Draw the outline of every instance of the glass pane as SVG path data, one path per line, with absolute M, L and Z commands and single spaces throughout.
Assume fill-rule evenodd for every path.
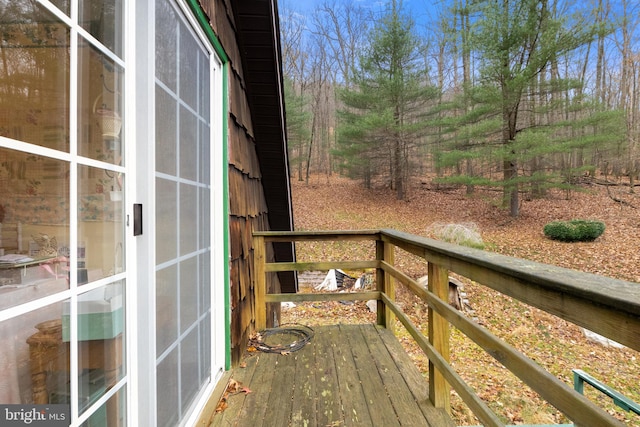
M 199 151 L 200 153 L 199 158 L 200 162 L 199 177 L 198 179 L 200 183 L 206 184 L 210 184 L 210 164 L 211 160 L 210 153 L 210 128 L 207 122 L 200 121 L 199 144 Z
M 158 1 L 156 5 L 156 54 L 156 78 L 163 82 L 172 92 L 177 92 L 177 58 L 178 22 L 175 10 L 168 1 Z
M 83 156 L 119 165 L 122 163 L 122 137 L 123 99 L 122 95 L 123 75 L 123 70 L 106 56 L 80 36 L 78 53 L 79 73 L 78 104 L 78 153 Z
M 62 151 L 69 151 L 69 56 L 70 30 L 53 15 L 35 2 L 26 0 L 0 0 L 0 56 L 4 65 L 0 68 L 0 135 Z
M 177 101 L 159 86 L 156 87 L 156 171 L 175 176 L 177 173 L 177 128 Z
M 181 344 L 181 374 L 180 378 L 182 405 L 186 409 L 193 399 L 200 386 L 199 377 L 199 365 L 198 360 L 201 354 L 198 341 L 198 328 L 194 328 L 183 340 Z
M 180 186 L 180 252 L 182 255 L 190 253 L 197 249 L 199 220 L 198 213 L 197 187 L 184 184 Z
M 178 334 L 178 287 L 177 266 L 174 265 L 157 272 L 156 277 L 156 345 L 158 358 L 173 343 L 177 340 Z
M 197 142 L 198 122 L 197 117 L 186 108 L 181 106 L 180 113 L 180 176 L 186 179 L 196 181 L 198 174 L 198 159 Z
M 46 307 L 0 323 L 0 387 L 0 404 L 34 404 L 67 403 L 69 394 L 69 346 L 62 338 L 62 303 L 57 303 Z
M 211 373 L 211 318 L 210 313 L 205 316 L 200 324 L 201 349 L 200 372 L 201 373 L 200 380 L 204 382 L 210 377 Z
M 123 199 L 124 177 L 120 174 L 113 171 L 85 166 L 79 166 L 78 207 L 78 240 L 79 244 L 78 275 L 78 283 L 83 284 L 124 271 L 124 208 Z
M 105 46 L 113 52 L 122 59 L 123 38 L 122 17 L 123 13 L 121 0 L 79 0 L 79 19 L 80 25 Z
M 50 0 L 50 2 L 60 9 L 60 10 L 68 16 L 70 15 L 70 1 L 68 0 Z
M 105 426 L 112 427 L 126 426 L 126 390 L 119 390 L 116 394 L 109 399 L 106 404 L 96 409 L 86 422 L 82 424 L 82 427 L 101 427 Z
M 198 54 L 200 50 L 199 45 L 195 38 L 190 34 L 184 24 L 180 24 L 179 30 L 180 40 L 179 58 L 180 88 L 180 97 L 185 102 L 193 109 L 197 109 L 197 103 L 198 87 L 197 82 L 200 80 L 198 74 L 199 67 L 198 64 Z
M 68 289 L 68 275 L 67 271 L 69 232 L 69 192 L 68 187 L 69 165 L 64 162 L 21 152 L 0 148 L 0 256 L 3 261 L 0 265 L 0 309 L 11 307 Z
M 124 282 L 118 282 L 81 294 L 78 298 L 78 339 L 79 371 L 78 375 L 80 412 L 85 410 L 123 377 L 125 356 L 124 349 L 125 336 L 124 293 Z M 69 325 L 63 321 L 63 340 L 69 340 Z M 108 412 L 113 412 L 110 418 L 119 419 L 117 404 Z M 63 319 L 70 313 L 69 300 L 64 305 Z
M 156 263 L 159 264 L 166 262 L 174 258 L 177 254 L 177 187 L 176 183 L 162 179 L 156 179 Z
M 211 253 L 208 251 L 201 255 L 200 258 L 201 268 L 200 266 L 201 275 L 199 283 L 200 287 L 199 310 L 199 315 L 202 315 L 211 311 L 211 265 L 210 261 L 211 257 Z
M 181 333 L 187 330 L 197 320 L 198 314 L 198 277 L 197 258 L 193 257 L 180 263 L 180 317 Z
M 157 365 L 157 420 L 159 427 L 166 427 L 178 425 L 180 406 L 179 392 L 180 390 L 179 379 L 178 346 Z
M 201 86 L 199 93 L 199 106 L 198 110 L 201 116 L 209 120 L 210 112 L 210 63 L 207 55 L 200 50 L 199 55 L 200 76 L 198 82 Z
M 200 198 L 200 218 L 206 219 L 210 218 L 210 197 L 211 193 L 209 188 L 203 187 L 199 188 Z M 210 225 L 210 221 L 206 220 L 201 222 L 201 228 L 199 234 L 199 249 L 205 249 L 210 247 L 210 236 L 211 230 Z

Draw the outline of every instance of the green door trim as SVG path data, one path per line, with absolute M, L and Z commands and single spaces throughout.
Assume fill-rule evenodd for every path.
M 228 91 L 229 59 L 224 49 L 213 30 L 208 17 L 202 8 L 198 0 L 186 0 L 187 3 L 198 22 L 201 28 L 205 33 L 222 63 L 222 81 L 223 99 L 222 112 L 223 118 L 222 122 L 223 142 L 222 168 L 223 172 L 223 227 L 225 231 L 223 242 L 223 252 L 225 260 L 229 260 L 229 205 L 228 182 L 228 131 L 229 109 Z M 224 271 L 224 309 L 225 323 L 224 327 L 225 335 L 225 369 L 229 370 L 231 366 L 230 299 L 230 274 L 227 262 L 227 267 Z

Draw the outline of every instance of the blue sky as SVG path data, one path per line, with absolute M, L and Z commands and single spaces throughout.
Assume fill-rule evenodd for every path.
M 443 4 L 448 3 L 448 0 L 402 0 L 404 10 L 410 14 L 413 18 L 419 31 L 422 30 L 427 23 L 433 21 L 437 15 L 437 11 Z M 334 3 L 338 4 L 342 0 L 278 0 L 278 7 L 282 10 L 287 9 L 307 15 L 311 14 L 319 5 L 326 3 L 330 4 Z M 390 0 L 385 1 L 375 0 L 351 0 L 374 10 L 381 10 Z

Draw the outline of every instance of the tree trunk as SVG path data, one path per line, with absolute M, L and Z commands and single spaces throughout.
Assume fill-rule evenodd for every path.
M 465 93 L 470 90 L 472 84 L 471 79 L 471 53 L 469 43 L 470 22 L 468 8 L 469 6 L 467 1 L 465 0 L 463 6 L 460 10 L 463 11 L 461 15 L 461 26 L 463 67 L 463 90 Z M 474 172 L 473 167 L 473 160 L 469 158 L 466 161 L 466 173 L 470 178 L 473 177 Z M 470 113 L 472 108 L 470 104 L 469 97 L 465 94 L 464 101 L 465 114 Z M 474 186 L 469 183 L 466 187 L 466 194 L 474 194 Z M 465 139 L 465 145 L 469 146 L 471 145 L 469 139 Z
M 394 151 L 393 155 L 394 159 L 393 165 L 394 171 L 394 183 L 396 191 L 396 198 L 399 200 L 404 200 L 405 194 L 404 181 L 403 177 L 402 156 L 402 150 L 401 143 L 399 139 L 399 135 L 396 134 L 396 138 L 394 144 Z
M 504 197 L 505 203 L 508 201 L 511 217 L 519 217 L 519 190 L 518 185 L 515 181 L 518 176 L 517 165 L 515 161 L 508 160 L 504 160 L 503 165 L 504 168 L 503 175 L 505 185 L 504 188 Z
M 317 111 L 314 111 L 311 128 L 311 134 L 309 140 L 309 144 L 307 156 L 306 167 L 306 172 L 305 181 L 307 185 L 309 183 L 310 167 L 312 151 L 313 143 L 315 132 Z
M 519 186 L 517 182 L 518 172 L 518 166 L 516 156 L 516 151 L 510 150 L 510 157 L 504 159 L 503 164 L 504 169 L 503 173 L 504 193 L 505 205 L 508 200 L 511 217 L 519 217 Z M 505 146 L 510 146 L 515 139 L 518 108 L 518 104 L 509 106 L 508 100 L 512 98 L 508 94 L 503 88 L 503 98 L 505 101 L 504 105 L 509 107 L 503 113 L 503 120 L 502 141 Z

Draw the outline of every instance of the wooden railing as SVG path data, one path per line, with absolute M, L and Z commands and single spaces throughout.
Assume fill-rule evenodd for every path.
M 449 326 L 453 325 L 579 426 L 620 426 L 624 425 L 523 354 L 448 304 L 448 276 L 452 272 L 602 335 L 640 352 L 640 284 L 632 283 L 445 243 L 392 230 L 367 230 L 361 231 L 303 232 L 254 232 L 256 328 L 263 329 L 266 325 L 266 304 L 289 301 L 378 300 L 377 323 L 392 328 L 394 315 L 400 321 L 429 358 L 429 397 L 434 405 L 449 410 L 449 391 L 451 386 L 485 426 L 504 426 L 499 418 L 449 364 Z M 266 294 L 266 274 L 284 271 L 320 271 L 336 268 L 348 270 L 376 269 L 376 291 L 330 294 Z M 375 241 L 376 259 L 362 261 L 265 263 L 266 242 L 331 241 Z M 428 339 L 416 328 L 395 302 L 394 286 L 397 280 L 428 304 Z M 394 266 L 395 247 L 425 259 L 428 263 L 428 286 L 427 290 Z

